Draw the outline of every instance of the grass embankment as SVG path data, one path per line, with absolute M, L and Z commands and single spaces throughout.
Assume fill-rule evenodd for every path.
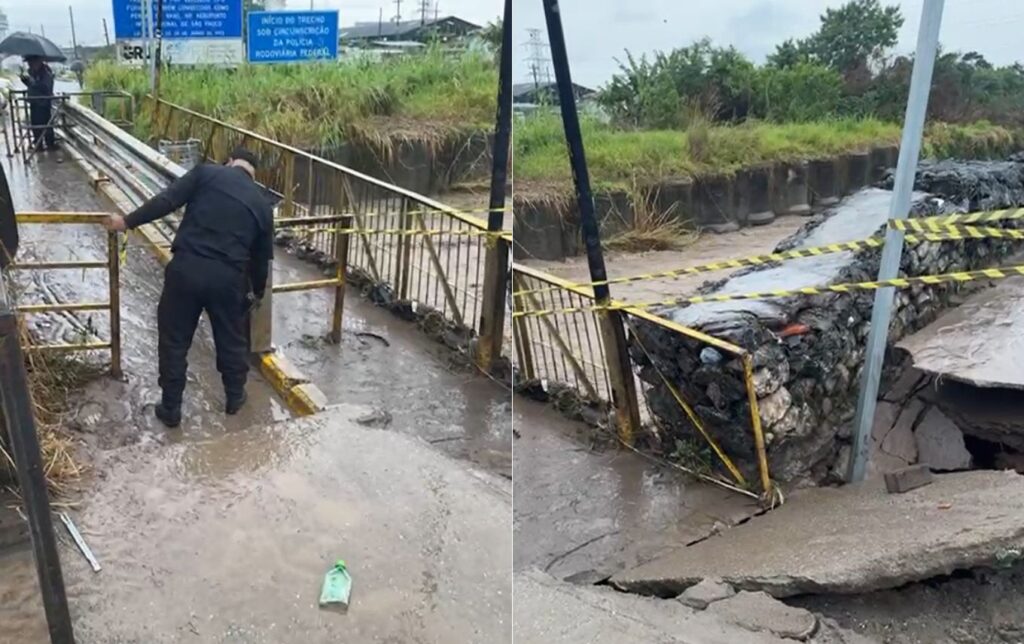
M 307 148 L 334 145 L 347 141 L 411 138 L 435 139 L 463 132 L 493 129 L 498 71 L 490 55 L 470 52 L 455 56 L 432 48 L 421 54 L 396 57 L 382 61 L 352 59 L 338 63 L 298 65 L 248 65 L 235 70 L 170 68 L 162 75 L 161 96 L 167 100 L 295 146 Z M 146 71 L 102 63 L 87 70 L 86 85 L 91 90 L 125 90 L 140 99 L 148 93 Z M 148 121 L 147 113 L 140 114 L 143 128 Z
M 667 178 L 729 175 L 742 168 L 772 162 L 832 156 L 882 145 L 899 144 L 901 125 L 871 119 L 837 119 L 819 122 L 782 124 L 754 122 L 733 126 L 711 126 L 700 124 L 687 130 L 618 130 L 591 117 L 583 117 L 581 123 L 591 178 L 596 189 L 632 191 L 637 185 L 650 185 Z M 559 195 L 571 189 L 571 175 L 566 155 L 561 121 L 556 114 L 543 114 L 517 121 L 515 128 L 515 177 L 517 189 L 525 195 Z M 926 133 L 925 156 L 940 157 L 985 158 L 1004 157 L 1017 149 L 1021 134 L 984 121 L 968 125 L 932 124 Z

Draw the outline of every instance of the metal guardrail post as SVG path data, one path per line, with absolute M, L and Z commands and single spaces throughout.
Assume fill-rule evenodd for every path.
M 600 240 L 600 232 L 596 216 L 568 59 L 558 0 L 544 0 L 543 4 L 559 97 L 559 101 L 577 195 L 582 231 L 587 253 L 591 282 L 606 282 L 607 276 Z M 605 350 L 620 439 L 628 445 L 632 444 L 639 426 L 639 405 L 621 311 L 605 310 L 598 316 Z M 594 287 L 594 295 L 599 305 L 610 303 L 610 291 L 606 283 Z
M 402 300 L 410 300 L 411 259 L 413 243 L 413 237 L 408 235 L 400 235 L 398 239 L 398 251 L 396 257 L 397 266 L 396 273 L 398 280 L 398 297 Z M 413 229 L 413 217 L 409 210 L 416 209 L 414 204 L 411 209 L 408 199 L 403 198 L 399 224 L 399 228 L 404 231 Z
M 494 234 L 487 238 L 483 295 L 483 303 L 479 325 L 479 341 L 477 349 L 477 363 L 484 372 L 490 372 L 496 357 L 500 357 L 504 336 L 506 300 L 505 296 L 508 277 L 509 246 L 505 240 Z M 503 230 L 509 150 L 511 134 L 511 84 L 512 70 L 511 39 L 512 19 L 511 0 L 505 0 L 498 98 L 488 223 L 488 232 L 497 233 Z
M 273 315 L 273 261 L 271 261 L 268 271 L 267 283 L 263 299 L 257 307 L 250 313 L 250 352 L 257 355 L 271 352 L 273 348 L 272 339 Z
M 29 525 L 35 563 L 51 640 L 55 644 L 74 644 L 74 638 L 55 534 L 53 527 L 39 440 L 33 415 L 33 406 L 19 338 L 17 319 L 7 303 L 6 296 L 0 284 L 0 401 L 17 473 Z
M 938 42 L 945 0 L 925 0 L 923 6 L 897 168 L 889 214 L 891 219 L 906 219 L 911 207 L 913 186 L 920 153 L 933 72 L 938 50 Z M 852 453 L 846 475 L 848 483 L 864 480 L 870 449 L 870 442 L 885 351 L 888 340 L 894 294 L 894 288 L 886 287 L 876 291 L 873 306 L 861 385 L 855 414 Z M 885 281 L 896 277 L 899 271 L 904 239 L 902 232 L 890 227 L 887 231 L 881 259 L 878 281 Z
M 112 376 L 119 379 L 122 377 L 121 338 L 120 297 L 120 267 L 118 241 L 118 234 L 112 231 L 108 233 L 108 251 L 109 293 L 110 313 L 111 371 Z
M 335 298 L 333 312 L 331 339 L 336 344 L 341 344 L 342 334 L 345 296 L 350 235 L 346 233 L 335 232 L 335 252 L 337 285 L 335 287 Z M 342 229 L 348 229 L 352 227 L 353 218 L 347 216 L 342 218 L 338 225 Z
M 285 162 L 285 171 L 283 191 L 283 209 L 285 217 L 295 217 L 294 193 L 295 185 L 295 155 L 290 153 L 286 153 Z

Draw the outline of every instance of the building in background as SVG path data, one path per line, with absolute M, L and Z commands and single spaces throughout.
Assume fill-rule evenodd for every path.
M 397 45 L 406 48 L 416 48 L 417 44 L 422 46 L 434 41 L 449 43 L 465 39 L 478 33 L 482 30 L 481 26 L 454 16 L 447 16 L 431 20 L 416 19 L 397 22 L 391 21 L 359 22 L 352 26 L 341 28 L 340 40 L 347 47 L 370 49 L 393 48 Z

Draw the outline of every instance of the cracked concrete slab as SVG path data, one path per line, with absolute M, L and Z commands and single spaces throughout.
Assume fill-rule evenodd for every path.
M 1024 351 L 1024 336 L 1019 331 L 1024 321 L 1024 279 L 1013 278 L 1000 282 L 996 287 L 971 294 L 961 306 L 946 311 L 934 322 L 923 329 L 901 340 L 897 346 L 912 354 L 914 366 L 921 370 L 982 387 L 1004 387 L 1024 389 L 1024 363 L 1018 358 Z
M 612 577 L 612 583 L 621 589 L 662 596 L 675 595 L 706 577 L 717 577 L 741 590 L 763 590 L 778 598 L 805 593 L 859 593 L 891 588 L 965 569 L 1002 565 L 1024 557 L 1024 477 L 1013 472 L 973 471 L 937 476 L 934 484 L 900 495 L 888 495 L 881 480 L 838 488 L 807 489 L 795 493 L 783 507 L 695 545 L 677 549 L 650 562 Z
M 552 642 L 571 644 L 619 644 L 624 641 L 664 644 L 792 644 L 878 644 L 874 641 L 842 628 L 832 620 L 820 617 L 805 609 L 790 607 L 775 599 L 753 593 L 741 593 L 701 611 L 674 601 L 617 592 L 608 587 L 575 585 L 563 582 L 539 571 L 515 573 L 514 631 L 516 644 L 548 644 Z M 734 605 L 715 611 L 715 606 L 736 600 Z M 779 636 L 779 631 L 796 637 Z
M 606 587 L 574 585 L 559 581 L 549 575 L 533 571 L 515 573 L 514 633 L 516 642 L 524 644 L 547 644 L 551 642 L 570 644 L 619 644 L 623 642 L 647 642 L 665 644 L 781 644 L 793 642 L 767 633 L 753 632 L 711 614 L 686 607 L 678 602 L 620 593 Z

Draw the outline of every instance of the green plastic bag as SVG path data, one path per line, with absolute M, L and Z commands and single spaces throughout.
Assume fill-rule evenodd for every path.
M 325 575 L 319 602 L 321 607 L 338 607 L 347 608 L 349 603 L 352 581 L 344 560 L 338 560 L 335 565 Z

